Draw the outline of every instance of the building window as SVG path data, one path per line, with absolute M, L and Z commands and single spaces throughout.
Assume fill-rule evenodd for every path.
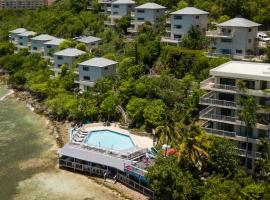
M 21 42 L 18 44 L 22 46 L 24 44 Z
M 194 17 L 197 19 L 199 19 L 199 16 Z
M 248 39 L 248 42 L 251 43 L 252 43 L 252 39 Z
M 182 27 L 182 25 L 174 25 L 174 28 L 177 29 L 181 29 Z
M 47 45 L 47 48 L 51 48 L 51 45 Z
M 138 21 L 144 21 L 144 18 L 139 18 L 141 17 L 137 18 Z
M 145 10 L 137 10 L 138 13 L 145 13 Z
M 132 8 L 132 5 L 128 5 L 128 8 Z
M 253 31 L 251 30 L 253 29 L 249 28 L 249 32 Z
M 57 56 L 58 61 L 59 60 L 63 60 L 63 56 Z
M 200 26 L 198 25 L 195 26 L 198 28 L 200 28 Z
M 108 70 L 108 67 L 105 67 L 104 70 Z
M 119 8 L 119 5 L 113 5 L 113 8 Z
M 224 38 L 223 39 L 222 37 L 221 42 L 226 43 L 231 43 L 232 41 L 232 39 Z
M 19 37 L 19 39 L 23 39 L 23 37 Z
M 114 15 L 118 15 L 120 13 L 118 12 L 113 12 Z
M 182 20 L 182 16 L 176 15 L 174 17 L 175 20 Z
M 57 67 L 59 68 L 63 65 L 60 64 L 58 64 Z
M 236 53 L 237 54 L 242 54 L 243 51 L 242 50 L 238 50 L 237 48 Z
M 83 66 L 83 71 L 89 71 L 89 67 L 85 66 Z
M 90 76 L 83 76 L 83 79 L 86 80 L 90 80 Z
M 175 34 L 174 37 L 176 39 L 180 39 L 181 37 L 181 35 Z
M 37 47 L 33 47 L 33 50 L 37 50 Z
M 255 89 L 255 81 L 245 80 L 244 81 L 246 88 L 251 89 Z

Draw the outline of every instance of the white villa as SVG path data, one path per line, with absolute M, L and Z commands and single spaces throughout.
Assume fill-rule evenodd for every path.
M 132 15 L 131 14 L 131 12 L 134 12 L 134 9 L 136 2 L 132 0 L 117 0 L 113 2 L 112 1 L 111 8 L 111 14 L 109 15 L 110 21 L 105 21 L 105 24 L 110 26 L 114 26 L 115 25 L 117 20 L 118 20 L 124 16 Z
M 22 48 L 28 49 L 31 45 L 31 41 L 30 43 L 31 38 L 35 36 L 38 33 L 31 31 L 25 31 L 25 32 L 18 34 L 17 37 L 18 42 L 17 43 L 17 47 L 20 49 L 24 49 Z
M 52 57 L 55 52 L 59 51 L 59 46 L 63 41 L 64 43 L 65 39 L 60 38 L 56 38 L 54 39 L 44 43 L 44 56 L 47 57 Z
M 257 37 L 258 28 L 259 24 L 249 20 L 241 17 L 237 17 L 230 20 L 224 22 L 217 25 L 217 30 L 211 31 L 206 31 L 206 36 L 210 38 L 211 42 L 210 48 L 211 54 L 224 55 L 229 55 L 235 58 L 240 58 L 244 57 L 248 55 L 254 55 L 257 45 L 256 37 Z
M 54 39 L 56 39 L 56 37 L 46 34 L 42 34 L 37 36 L 36 36 L 32 38 L 31 39 L 31 47 L 30 52 L 35 53 L 40 53 L 44 52 L 44 43 L 45 43 Z
M 73 64 L 74 64 L 74 61 L 80 57 L 82 55 L 86 54 L 86 52 L 79 50 L 75 48 L 68 48 L 57 52 L 53 54 L 54 56 L 54 66 L 52 70 L 55 72 L 55 76 L 58 76 L 61 72 L 61 66 L 63 65 L 67 65 L 68 68 L 71 69 Z
M 128 32 L 131 33 L 135 33 L 137 32 L 139 27 L 147 21 L 154 25 L 156 25 L 163 16 L 164 18 L 166 7 L 160 5 L 155 3 L 145 3 L 145 4 L 135 7 L 135 12 L 134 16 L 135 18 L 133 22 L 132 23 L 133 27 L 129 28 L 128 27 Z
M 211 76 L 211 77 L 201 83 L 201 88 L 209 92 L 200 97 L 200 104 L 206 107 L 201 111 L 199 116 L 201 120 L 205 121 L 203 127 L 207 132 L 218 136 L 227 138 L 235 142 L 239 150 L 240 159 L 243 166 L 246 162 L 247 169 L 253 169 L 256 158 L 260 157 L 260 147 L 259 143 L 261 138 L 269 138 L 270 124 L 270 117 L 268 109 L 270 105 L 270 94 L 264 90 L 270 89 L 270 64 L 234 61 L 231 61 L 209 71 Z M 241 111 L 242 107 L 239 103 L 240 98 L 247 94 L 253 96 L 259 106 L 258 113 L 259 116 L 256 125 L 251 129 L 247 127 L 244 121 L 240 118 L 239 114 Z M 240 89 L 239 81 L 242 81 L 247 89 L 245 89 L 246 93 Z M 245 160 L 246 154 L 248 155 L 247 162 Z
M 82 36 L 84 37 L 80 37 L 76 39 L 76 41 L 82 43 L 86 45 L 88 50 L 91 51 L 94 49 L 96 49 L 101 42 L 102 39 L 97 37 L 91 36 Z
M 100 57 L 96 57 L 89 60 L 83 62 L 79 64 L 78 71 L 78 78 L 74 81 L 80 85 L 80 89 L 83 91 L 87 90 L 87 88 L 93 86 L 98 79 L 107 76 L 111 76 L 115 74 L 116 72 L 116 68 L 117 62 L 112 60 Z
M 186 34 L 192 26 L 198 27 L 203 33 L 207 30 L 208 22 L 208 12 L 198 9 L 194 7 L 187 7 L 171 13 L 170 19 L 165 21 L 166 22 L 168 26 L 166 29 L 166 33 L 167 33 L 166 37 L 162 38 L 161 42 L 173 44 L 177 44 L 180 43 L 182 36 Z
M 18 34 L 20 34 L 26 32 L 27 30 L 23 28 L 19 28 L 9 31 L 9 38 L 10 42 L 15 43 L 13 44 L 17 44 L 18 40 Z

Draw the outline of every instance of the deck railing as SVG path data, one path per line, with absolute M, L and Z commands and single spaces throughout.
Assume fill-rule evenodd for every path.
M 201 97 L 200 98 L 199 102 L 200 104 L 215 105 L 228 107 L 232 107 L 236 108 L 236 102 L 229 101 L 216 99 Z
M 236 136 L 236 132 L 233 132 L 221 130 L 205 127 L 204 126 L 204 130 L 209 133 L 221 136 L 234 137 Z
M 201 111 L 200 112 L 199 114 L 200 118 L 205 119 L 213 119 L 225 121 L 232 122 L 236 122 L 237 118 L 235 117 L 228 116 L 215 114 L 213 113 L 214 109 L 213 107 L 207 107 L 207 108 Z
M 79 163 L 65 160 L 63 159 L 59 159 L 59 165 L 60 167 L 64 167 L 83 172 L 89 173 L 90 175 L 94 175 L 103 177 L 105 173 L 107 174 L 107 178 L 114 178 L 113 175 L 109 170 L 91 166 L 89 165 Z M 147 196 L 152 199 L 156 198 L 155 197 L 154 192 L 152 191 L 148 188 L 140 184 L 126 176 L 122 174 L 118 173 L 117 174 L 117 181 Z
M 217 37 L 232 38 L 234 36 L 233 32 L 229 33 L 226 33 L 221 31 L 217 31 L 213 30 L 215 31 L 206 31 L 206 36 L 209 37 Z

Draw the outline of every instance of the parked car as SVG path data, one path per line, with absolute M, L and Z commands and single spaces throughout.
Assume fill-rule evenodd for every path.
M 262 32 L 258 32 L 257 34 L 257 38 L 261 41 L 268 43 L 270 43 L 270 39 L 268 35 L 266 33 Z

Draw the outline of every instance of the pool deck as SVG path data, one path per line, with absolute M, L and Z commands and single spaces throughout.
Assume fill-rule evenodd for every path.
M 133 141 L 135 144 L 136 145 L 141 148 L 149 148 L 153 147 L 153 139 L 149 138 L 150 137 L 136 135 L 132 134 L 127 130 L 120 128 L 119 128 L 117 124 L 113 124 L 110 126 L 105 126 L 101 123 L 95 123 L 91 124 L 88 124 L 84 125 L 81 129 L 81 131 L 86 132 L 88 132 L 100 130 L 110 130 L 116 132 L 118 132 L 122 134 L 130 136 Z

